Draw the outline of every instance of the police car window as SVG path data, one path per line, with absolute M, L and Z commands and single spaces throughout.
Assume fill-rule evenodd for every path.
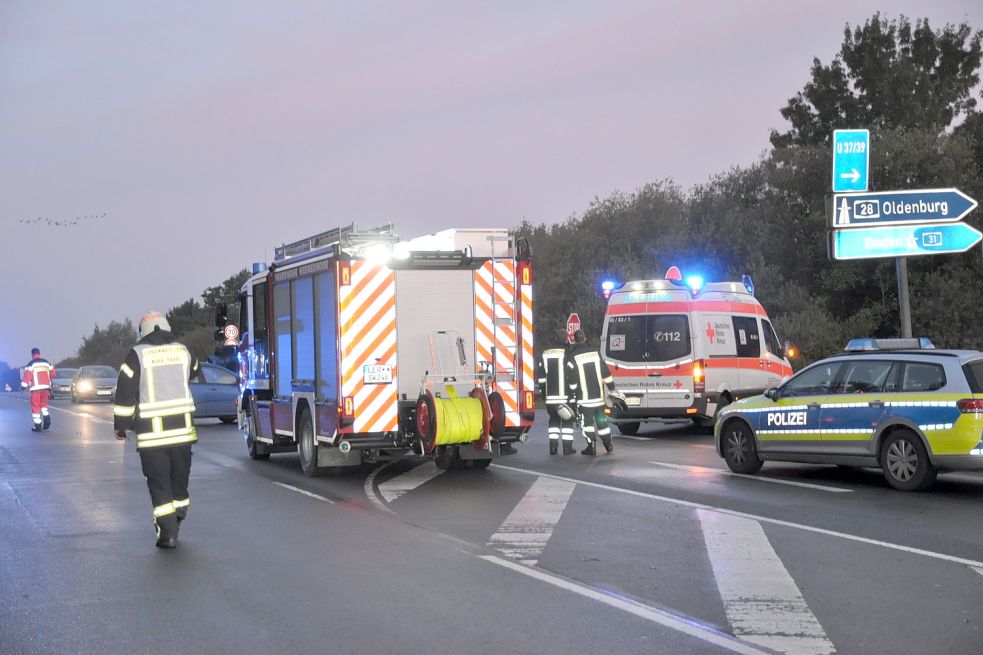
M 834 381 L 842 366 L 841 362 L 831 362 L 817 365 L 804 370 L 792 378 L 781 387 L 781 397 L 830 394 Z
M 972 393 L 976 394 L 983 393 L 983 361 L 976 361 L 964 365 L 963 369 L 965 373 Z
M 846 362 L 844 375 L 840 379 L 836 386 L 835 393 L 867 393 L 882 392 L 894 389 L 890 382 L 893 378 L 892 373 L 894 366 L 893 362 L 861 360 L 861 361 Z
M 902 391 L 908 392 L 933 391 L 941 388 L 946 385 L 946 380 L 943 367 L 935 364 L 907 362 L 905 365 L 902 383 Z
M 778 337 L 769 321 L 762 319 L 762 330 L 764 338 L 765 347 L 769 353 L 782 357 L 782 348 Z
M 742 317 L 734 316 L 732 318 L 734 329 L 734 337 L 736 344 L 736 353 L 738 357 L 759 357 L 761 353 L 760 339 L 758 330 L 757 319 L 750 317 Z
M 202 373 L 206 383 L 219 384 L 233 384 L 237 381 L 234 375 L 221 369 L 209 366 L 201 366 Z

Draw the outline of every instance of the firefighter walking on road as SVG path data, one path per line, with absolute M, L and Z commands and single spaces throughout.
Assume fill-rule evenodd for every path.
M 52 378 L 55 376 L 55 369 L 49 362 L 41 357 L 39 348 L 35 347 L 31 351 L 32 358 L 30 363 L 24 367 L 24 373 L 21 383 L 22 388 L 30 391 L 30 400 L 33 423 L 32 431 L 39 432 L 50 428 L 51 422 L 48 406 Z
M 157 535 L 156 546 L 163 548 L 177 547 L 179 523 L 186 517 L 190 503 L 188 488 L 192 454 L 191 446 L 198 438 L 191 418 L 195 409 L 188 381 L 197 377 L 199 370 L 198 361 L 185 346 L 176 341 L 164 316 L 153 311 L 139 322 L 139 341 L 128 353 L 119 372 L 114 409 L 114 429 L 117 440 L 126 440 L 128 428 L 135 433 L 136 445 L 153 504 L 153 517 Z
M 577 329 L 571 354 L 575 371 L 573 384 L 583 423 L 583 433 L 588 445 L 581 454 L 592 456 L 596 454 L 596 439 L 600 438 L 607 452 L 611 453 L 613 449 L 610 425 L 604 411 L 608 391 L 614 391 L 613 377 L 606 363 L 597 350 L 588 345 L 585 333 Z
M 573 401 L 570 397 L 575 371 L 569 352 L 566 330 L 560 329 L 557 335 L 557 342 L 562 345 L 545 350 L 537 361 L 537 381 L 547 409 L 548 419 L 549 453 L 553 455 L 557 454 L 561 440 L 564 455 L 573 454 L 574 415 Z

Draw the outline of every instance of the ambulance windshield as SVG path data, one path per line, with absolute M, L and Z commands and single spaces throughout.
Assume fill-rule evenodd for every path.
M 651 314 L 647 315 L 633 315 L 611 316 L 608 320 L 605 347 L 607 358 L 628 363 L 667 362 L 688 356 L 691 351 L 689 324 L 688 317 L 684 314 Z

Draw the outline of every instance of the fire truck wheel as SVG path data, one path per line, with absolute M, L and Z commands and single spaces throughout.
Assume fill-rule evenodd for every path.
M 474 469 L 485 469 L 491 464 L 492 460 L 490 458 L 486 459 L 481 459 L 465 460 L 465 468 Z
M 315 477 L 323 473 L 323 470 L 317 466 L 317 447 L 314 435 L 313 423 L 309 409 L 306 408 L 302 411 L 299 423 L 298 438 L 298 451 L 300 458 L 300 462 L 303 473 L 309 477 Z
M 255 439 L 256 432 L 255 427 L 254 418 L 251 414 L 246 416 L 245 420 L 246 424 L 246 431 L 245 438 L 248 451 L 250 458 L 256 460 L 268 460 L 271 454 L 262 446 Z
M 506 413 L 504 400 L 499 392 L 495 391 L 488 395 L 489 406 L 491 411 L 491 416 L 489 429 L 491 436 L 497 438 L 504 434 L 505 426 Z

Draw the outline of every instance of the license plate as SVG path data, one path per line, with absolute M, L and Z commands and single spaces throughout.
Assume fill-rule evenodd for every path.
M 365 365 L 363 368 L 363 384 L 388 384 L 392 383 L 392 369 L 391 365 Z
M 641 397 L 633 396 L 626 396 L 625 401 L 627 406 L 641 406 Z
M 110 395 L 112 391 L 108 390 L 99 390 L 95 393 L 97 393 L 97 395 Z

